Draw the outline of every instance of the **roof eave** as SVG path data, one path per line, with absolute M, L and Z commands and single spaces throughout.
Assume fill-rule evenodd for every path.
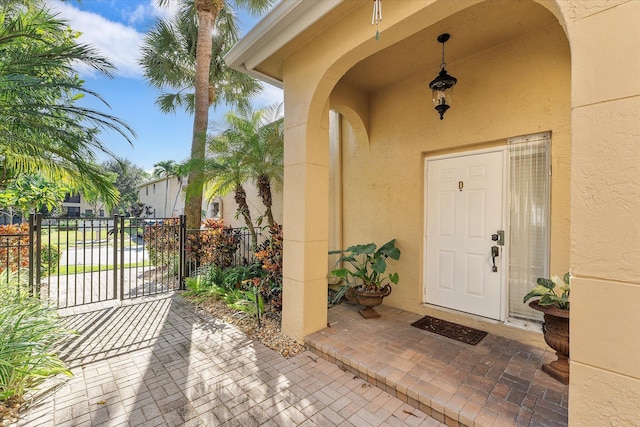
M 311 25 L 345 0 L 336 0 L 308 1 L 302 0 L 286 0 L 281 2 L 226 54 L 224 58 L 226 64 L 235 69 L 278 87 L 282 87 L 282 80 L 257 71 L 256 67 L 305 30 Z

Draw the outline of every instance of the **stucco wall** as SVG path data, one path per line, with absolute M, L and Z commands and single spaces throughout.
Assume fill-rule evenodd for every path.
M 222 216 L 225 225 L 229 225 L 235 228 L 245 226 L 245 220 L 241 217 L 236 218 L 237 205 L 235 201 L 233 192 L 222 197 Z M 252 183 L 248 183 L 244 186 L 247 196 L 247 200 L 252 218 L 255 222 L 259 216 L 264 215 L 265 209 L 263 203 L 259 197 L 257 188 Z M 282 189 L 272 188 L 272 195 L 273 202 L 272 209 L 272 213 L 274 217 L 274 221 L 279 224 L 283 224 L 282 219 L 283 210 L 282 193 Z M 266 217 L 262 222 L 263 227 L 267 225 Z
M 142 185 L 139 189 L 140 202 L 150 205 L 155 211 L 155 216 L 159 218 L 164 216 L 165 202 L 165 195 L 167 187 L 166 180 L 162 179 L 157 181 Z M 167 217 L 171 217 L 184 214 L 184 188 L 186 188 L 186 177 L 181 191 L 177 178 L 173 177 L 169 181 L 169 192 L 167 202 Z M 222 203 L 222 217 L 226 225 L 234 227 L 242 227 L 246 225 L 242 218 L 235 219 L 237 207 L 233 192 L 221 197 Z M 259 216 L 264 214 L 264 207 L 258 195 L 257 187 L 248 181 L 244 186 L 247 194 L 247 200 L 254 223 Z M 282 189 L 273 187 L 272 192 L 273 203 L 272 210 L 275 221 L 282 225 L 283 208 L 282 203 Z M 211 202 L 205 197 L 203 201 L 203 209 L 208 217 L 212 217 L 212 209 Z M 155 193 L 153 188 L 155 184 Z M 266 220 L 262 223 L 266 224 Z
M 570 425 L 638 425 L 640 386 L 639 358 L 640 301 L 640 196 L 640 55 L 640 0 L 533 0 L 551 11 L 559 22 L 542 31 L 493 48 L 447 64 L 448 71 L 459 79 L 453 106 L 441 123 L 432 108 L 426 84 L 438 71 L 397 81 L 374 93 L 353 90 L 355 103 L 366 104 L 355 132 L 343 132 L 371 137 L 347 140 L 344 149 L 344 244 L 397 237 L 404 254 L 397 266 L 402 281 L 386 302 L 412 311 L 420 311 L 423 217 L 422 159 L 432 151 L 502 142 L 508 137 L 550 130 L 552 134 L 552 272 L 572 269 Z M 455 42 L 455 29 L 471 23 L 448 20 L 457 8 L 466 8 L 477 1 L 426 0 L 422 2 L 389 2 L 379 42 L 360 25 L 370 17 L 370 4 L 345 15 L 325 27 L 314 27 L 287 51 L 280 52 L 264 71 L 273 70 L 283 80 L 287 113 L 285 139 L 285 273 L 283 330 L 297 338 L 324 327 L 326 288 L 324 273 L 327 244 L 328 181 L 327 116 L 330 92 L 352 65 L 423 28 L 451 31 Z M 480 31 L 502 24 L 485 15 L 473 22 Z M 527 6 L 527 1 L 503 3 Z M 380 67 L 393 68 L 394 63 L 381 63 Z
M 583 1 L 584 6 L 566 5 L 566 15 L 574 19 L 567 25 L 572 47 L 573 115 L 572 173 L 571 260 L 573 277 L 571 315 L 571 371 L 569 401 L 569 420 L 571 425 L 613 425 L 640 426 L 640 313 L 638 309 L 640 298 L 640 77 L 640 30 L 640 1 Z M 603 81 L 611 81 L 605 85 L 597 84 Z
M 167 179 L 162 179 L 139 186 L 139 198 L 140 202 L 152 207 L 152 215 L 159 218 L 166 217 L 171 217 L 184 214 L 184 193 L 180 191 L 180 185 L 176 177 L 173 177 L 168 180 L 167 186 Z M 165 204 L 165 195 L 166 197 L 166 207 Z
M 438 73 L 416 75 L 370 95 L 370 142 L 358 141 L 348 123 L 343 129 L 343 245 L 373 241 L 381 243 L 395 237 L 402 252 L 401 260 L 392 264 L 401 276 L 400 283 L 384 303 L 415 312 L 424 312 L 422 291 L 424 216 L 424 158 L 431 154 L 461 148 L 470 149 L 488 145 L 505 144 L 508 137 L 547 131 L 552 131 L 552 150 L 551 271 L 560 275 L 569 270 L 570 87 L 570 60 L 568 43 L 561 27 L 556 24 L 507 44 L 479 53 L 462 61 L 447 64 L 448 71 L 458 78 L 452 106 L 442 122 L 433 108 L 427 84 Z

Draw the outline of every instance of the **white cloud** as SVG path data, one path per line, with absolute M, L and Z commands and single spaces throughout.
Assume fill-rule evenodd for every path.
M 111 61 L 117 68 L 116 75 L 130 77 L 142 77 L 142 71 L 138 63 L 140 48 L 144 35 L 133 28 L 120 23 L 114 22 L 94 13 L 82 11 L 68 4 L 56 0 L 49 3 L 53 12 L 68 21 L 71 28 L 82 33 L 79 40 L 96 48 L 100 53 Z M 83 76 L 91 75 L 95 71 L 81 64 L 77 71 Z
M 171 20 L 177 13 L 179 9 L 179 0 L 169 0 L 169 4 L 163 7 L 158 6 L 157 1 L 153 0 L 150 0 L 150 4 L 151 12 L 152 16 L 166 20 Z
M 146 19 L 148 14 L 147 9 L 149 9 L 142 4 L 138 4 L 133 12 L 129 13 L 126 17 L 127 22 L 131 25 L 135 25 L 137 23 L 142 22 Z

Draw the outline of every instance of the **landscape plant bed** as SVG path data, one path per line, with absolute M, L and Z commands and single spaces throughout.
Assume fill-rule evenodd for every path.
M 17 421 L 20 408 L 23 401 L 21 398 L 11 398 L 5 401 L 0 401 L 0 426 L 8 426 Z
M 292 357 L 304 351 L 305 347 L 293 339 L 283 334 L 281 330 L 281 312 L 277 311 L 268 311 L 261 316 L 260 328 L 257 319 L 245 315 L 231 308 L 223 301 L 212 298 L 206 298 L 191 296 L 185 296 L 185 299 L 212 316 L 227 323 L 235 325 L 237 327 L 250 337 L 260 342 L 267 347 L 279 353 L 286 358 Z

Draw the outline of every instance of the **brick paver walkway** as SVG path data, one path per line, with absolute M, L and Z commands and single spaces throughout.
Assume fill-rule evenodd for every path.
M 74 376 L 34 404 L 19 422 L 19 426 L 273 426 L 402 426 L 406 425 L 443 426 L 440 422 L 308 351 L 290 359 L 284 359 L 277 353 L 250 339 L 236 328 L 200 312 L 176 294 L 149 299 L 128 301 L 121 306 L 104 306 L 98 309 L 78 308 L 68 314 L 68 325 L 82 333 L 60 353 L 71 367 Z
M 410 326 L 422 316 L 384 305 L 376 307 L 382 318 L 364 321 L 357 312 L 359 307 L 342 304 L 329 310 L 329 321 L 332 326 L 305 337 L 306 343 L 317 355 L 347 369 L 354 374 L 447 425 L 483 427 L 566 427 L 568 423 L 568 386 L 560 383 L 540 370 L 541 365 L 557 359 L 552 350 L 539 348 L 489 333 L 476 347 Z

